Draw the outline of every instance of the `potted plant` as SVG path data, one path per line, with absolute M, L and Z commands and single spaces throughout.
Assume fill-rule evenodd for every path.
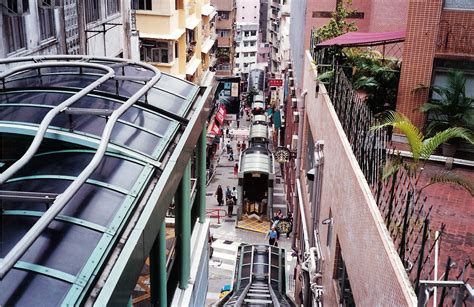
M 458 70 L 449 70 L 447 77 L 448 84 L 446 87 L 434 85 L 429 87 L 433 94 L 432 98 L 421 106 L 420 110 L 427 114 L 427 118 L 428 122 L 426 126 L 426 132 L 428 136 L 433 135 L 448 128 L 457 127 L 461 127 L 467 130 L 472 134 L 474 126 L 474 99 L 466 95 L 465 89 L 466 79 L 463 72 Z M 461 140 L 458 138 L 454 138 L 449 143 L 445 142 L 442 146 L 443 155 L 453 157 Z M 418 88 L 427 88 L 425 85 Z

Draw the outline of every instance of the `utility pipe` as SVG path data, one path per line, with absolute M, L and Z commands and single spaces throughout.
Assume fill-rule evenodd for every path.
M 69 186 L 63 193 L 59 195 L 51 206 L 20 240 L 13 247 L 4 258 L 0 265 L 0 280 L 4 278 L 14 265 L 41 234 L 44 229 L 49 225 L 62 210 L 68 202 L 82 186 L 99 165 L 107 149 L 110 139 L 112 131 L 118 119 L 137 101 L 158 82 L 161 77 L 161 72 L 156 68 L 151 65 L 141 64 L 152 70 L 155 74 L 149 81 L 117 109 L 112 113 L 105 127 L 97 150 L 89 164 L 85 168 Z
M 197 158 L 198 175 L 197 178 L 198 182 L 199 204 L 199 223 L 203 224 L 206 219 L 206 138 L 207 134 L 206 125 L 203 125 L 201 135 L 198 143 Z
M 191 162 L 189 161 L 185 167 L 181 181 L 178 187 L 177 195 L 177 202 L 176 206 L 177 210 L 176 218 L 177 234 L 179 251 L 178 255 L 180 268 L 179 273 L 179 288 L 184 290 L 188 288 L 190 273 L 190 268 L 191 254 L 190 250 L 191 232 L 191 210 L 190 206 Z

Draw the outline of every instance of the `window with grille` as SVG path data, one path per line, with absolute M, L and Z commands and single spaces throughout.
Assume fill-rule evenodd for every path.
M 3 29 L 6 40 L 6 47 L 7 53 L 11 53 L 17 51 L 21 49 L 26 48 L 26 36 L 25 29 L 24 20 L 22 16 L 17 16 L 3 15 Z
M 85 6 L 86 23 L 91 23 L 99 20 L 100 18 L 100 5 L 99 0 L 85 0 Z
M 55 36 L 55 29 L 54 10 L 50 8 L 40 7 L 38 7 L 38 11 L 40 30 L 40 37 L 42 41 L 51 38 Z
M 120 0 L 107 0 L 107 16 L 110 16 L 116 14 L 120 12 Z
M 141 60 L 147 62 L 166 63 L 170 63 L 174 60 L 173 50 L 175 46 L 173 42 L 159 41 L 153 41 L 143 40 L 141 48 Z
M 133 0 L 133 8 L 137 10 L 152 10 L 152 0 Z M 179 2 L 183 2 L 179 0 L 177 0 L 175 4 L 178 9 Z

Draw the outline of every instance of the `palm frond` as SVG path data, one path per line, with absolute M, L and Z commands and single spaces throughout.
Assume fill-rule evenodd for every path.
M 428 159 L 434 151 L 442 144 L 448 141 L 453 138 L 461 138 L 467 141 L 472 144 L 474 143 L 472 136 L 467 129 L 459 127 L 452 127 L 437 133 L 433 137 L 425 139 L 422 144 L 422 147 L 420 153 L 421 158 Z
M 322 82 L 327 80 L 333 78 L 334 76 L 335 71 L 333 70 L 329 70 L 317 76 L 316 81 L 322 81 Z
M 441 111 L 445 108 L 444 107 L 442 104 L 438 103 L 435 102 L 437 101 L 432 101 L 430 102 L 425 103 L 420 107 L 420 111 L 423 112 L 430 112 Z
M 401 167 L 403 166 L 403 162 L 399 158 L 395 158 L 388 161 L 387 162 L 384 166 L 382 172 L 382 180 L 384 181 L 388 179 L 393 175 L 398 172 Z
M 447 183 L 456 185 L 461 187 L 468 191 L 471 195 L 472 196 L 474 197 L 474 188 L 471 183 L 468 179 L 455 173 L 451 171 L 443 171 L 431 177 L 429 182 L 426 186 L 421 189 L 423 189 L 431 185 L 438 183 L 442 183 L 446 184 Z
M 400 113 L 392 111 L 388 111 L 384 117 L 381 121 L 381 124 L 371 127 L 371 130 L 377 130 L 387 126 L 391 126 L 400 130 L 404 134 L 408 141 L 413 157 L 416 163 L 420 157 L 421 147 L 422 149 L 423 136 L 417 127 L 404 115 Z

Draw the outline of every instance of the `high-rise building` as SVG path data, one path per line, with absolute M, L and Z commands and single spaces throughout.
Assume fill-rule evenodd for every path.
M 89 0 L 81 1 L 75 0 L 53 1 L 2 1 L 0 19 L 0 58 L 34 55 L 59 54 L 81 54 L 97 56 L 123 57 L 130 58 L 130 40 L 129 36 L 130 26 L 130 1 L 116 0 Z
M 216 11 L 208 0 L 193 1 L 189 0 L 160 0 L 156 1 L 136 1 L 135 8 L 136 28 L 139 34 L 139 48 L 140 60 L 153 63 L 156 67 L 163 71 L 193 82 L 199 82 L 204 73 L 212 65 L 216 36 L 214 22 Z
M 216 64 L 214 66 L 217 76 L 230 76 L 233 74 L 234 60 L 234 51 L 235 47 L 234 42 L 234 27 L 236 12 L 235 0 L 211 0 L 212 5 L 216 7 L 217 13 L 216 25 L 217 39 Z

